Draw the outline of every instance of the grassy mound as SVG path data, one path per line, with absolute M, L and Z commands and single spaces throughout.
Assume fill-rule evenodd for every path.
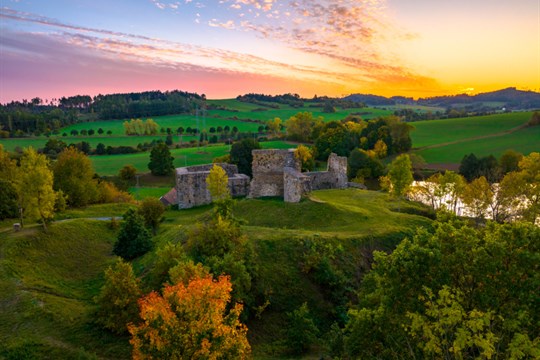
M 417 226 L 429 226 L 428 211 L 420 205 L 396 201 L 381 193 L 349 189 L 318 191 L 298 204 L 287 204 L 279 199 L 239 200 L 234 214 L 246 223 L 242 227 L 255 248 L 258 271 L 251 288 L 262 306 L 260 316 L 253 316 L 247 324 L 255 358 L 284 358 L 283 332 L 287 322 L 287 314 L 307 302 L 320 328 L 325 332 L 334 321 L 342 318 L 353 292 L 344 289 L 359 283 L 363 273 L 369 268 L 373 249 L 389 250 Z M 92 319 L 94 308 L 93 300 L 103 283 L 103 272 L 114 260 L 111 251 L 116 235 L 106 221 L 75 219 L 51 224 L 48 234 L 36 227 L 17 233 L 7 230 L 0 233 L 0 345 L 0 358 L 69 358 L 78 359 L 95 358 L 126 359 L 131 356 L 127 337 L 116 337 L 94 325 Z M 212 210 L 211 205 L 188 210 L 169 210 L 155 239 L 157 247 L 166 242 L 181 242 L 192 224 Z M 82 217 L 86 211 L 89 217 L 110 216 L 121 209 L 101 205 L 74 213 L 72 217 Z M 155 252 L 151 252 L 133 263 L 138 275 L 145 275 L 156 259 Z

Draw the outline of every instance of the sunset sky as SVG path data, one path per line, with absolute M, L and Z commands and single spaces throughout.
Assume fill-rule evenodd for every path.
M 308 97 L 315 95 L 343 96 L 355 92 L 418 97 L 491 91 L 507 87 L 540 91 L 540 0 L 328 0 L 320 1 L 298 0 L 210 0 L 0 0 L 0 103 L 37 97 L 48 99 L 79 94 L 95 95 L 101 93 L 178 89 L 206 94 L 208 98 L 228 98 L 250 92 L 273 94 L 291 92 Z

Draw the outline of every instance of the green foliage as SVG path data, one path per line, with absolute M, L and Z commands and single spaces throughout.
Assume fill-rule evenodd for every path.
M 289 349 L 293 354 L 298 355 L 304 354 L 317 340 L 317 338 L 319 331 L 312 318 L 307 303 L 303 303 L 301 307 L 287 314 L 289 322 L 286 332 L 287 336 L 286 341 Z
M 159 143 L 153 147 L 150 156 L 150 162 L 148 163 L 148 167 L 153 175 L 163 176 L 171 174 L 174 169 L 173 162 L 174 158 L 172 157 L 169 149 L 165 143 Z
M 363 178 L 377 178 L 384 173 L 384 167 L 380 160 L 369 155 L 367 151 L 357 148 L 352 151 L 348 159 L 348 174 L 349 178 L 354 178 L 359 176 Z
M 236 248 L 241 247 L 245 244 L 247 238 L 243 235 L 239 226 L 227 219 L 218 216 L 205 223 L 197 223 L 194 228 L 190 231 L 186 245 L 189 252 L 193 255 L 196 260 L 204 263 L 204 259 L 214 256 L 223 256 L 227 253 L 232 251 Z
M 168 242 L 156 250 L 156 259 L 151 270 L 151 282 L 154 288 L 159 288 L 164 284 L 168 282 L 172 284 L 178 283 L 177 278 L 171 279 L 170 274 L 170 270 L 180 264 L 186 261 L 186 255 L 183 248 L 180 244 L 176 244 Z
M 203 278 L 208 277 L 210 274 L 211 276 L 209 268 L 205 267 L 200 263 L 195 264 L 192 260 L 185 260 L 187 261 L 180 262 L 169 270 L 170 283 L 177 284 L 181 283 L 186 286 L 194 279 L 199 278 Z
M 490 311 L 485 313 L 474 309 L 468 312 L 464 308 L 465 300 L 461 291 L 452 289 L 444 285 L 436 297 L 429 288 L 425 288 L 426 296 L 421 295 L 420 299 L 425 303 L 425 314 L 416 312 L 412 313 L 408 312 L 407 316 L 411 322 L 406 331 L 416 340 L 417 345 L 421 350 L 424 358 L 440 358 L 447 357 L 459 359 L 469 358 L 472 353 L 483 359 L 491 359 L 496 353 L 495 346 L 500 339 L 492 331 L 490 327 L 495 318 Z
M 16 218 L 18 214 L 17 193 L 16 189 L 11 182 L 5 181 L 7 180 L 0 179 L 0 220 L 8 218 Z
M 126 260 L 130 260 L 142 255 L 149 251 L 152 247 L 152 243 L 151 234 L 144 224 L 144 218 L 133 209 L 129 209 L 123 216 L 123 222 L 112 252 Z
M 49 162 L 45 156 L 36 152 L 32 147 L 24 151 L 22 159 L 18 178 L 16 184 L 20 206 L 21 206 L 25 215 L 32 218 L 40 218 L 45 228 L 47 222 L 53 217 L 56 195 L 53 189 L 53 174 L 49 168 Z
M 405 195 L 409 189 L 413 181 L 412 170 L 412 165 L 408 155 L 402 154 L 397 157 L 389 166 L 388 177 L 391 184 L 390 193 L 392 195 L 399 198 Z
M 394 354 L 404 354 L 408 357 L 422 358 L 437 351 L 438 344 L 445 338 L 444 333 L 455 338 L 457 350 L 470 349 L 463 353 L 463 358 L 472 358 L 481 352 L 494 350 L 501 356 L 512 350 L 513 339 L 522 338 L 535 339 L 539 336 L 540 306 L 536 289 L 540 280 L 540 229 L 529 224 L 519 223 L 501 225 L 489 222 L 486 228 L 472 228 L 461 222 L 450 219 L 450 222 L 437 222 L 434 233 L 420 229 L 413 238 L 402 241 L 391 254 L 376 252 L 373 270 L 365 276 L 360 293 L 360 305 L 349 313 L 351 319 L 347 326 L 346 348 L 351 357 L 390 357 Z M 427 288 L 439 298 L 425 297 Z M 430 340 L 433 345 L 425 348 Z M 405 314 L 418 314 L 411 317 Z
M 69 147 L 60 153 L 57 160 L 54 165 L 53 169 L 54 177 L 54 186 L 56 190 L 62 190 L 67 197 L 68 205 L 76 207 L 81 207 L 98 201 L 98 195 L 97 184 L 93 178 L 94 174 L 92 163 L 86 155 L 73 147 Z
M 165 211 L 165 207 L 160 200 L 154 197 L 147 197 L 141 202 L 137 211 L 144 219 L 145 226 L 153 230 L 154 235 L 155 234 L 159 225 L 163 218 L 163 214 Z
M 260 144 L 255 140 L 251 138 L 245 138 L 240 141 L 233 144 L 231 148 L 230 155 L 230 159 L 231 163 L 237 165 L 239 173 L 248 175 L 248 176 L 252 177 L 252 160 L 253 162 L 252 150 L 261 149 Z
M 307 112 L 300 112 L 291 117 L 285 122 L 285 126 L 287 130 L 287 137 L 291 140 L 302 142 L 307 142 L 312 140 L 312 132 L 315 127 L 322 122 L 322 117 L 314 118 L 313 113 L 305 111 Z
M 353 149 L 359 145 L 360 131 L 356 131 L 356 129 L 345 126 L 342 122 L 333 121 L 325 124 L 322 128 L 318 130 L 319 134 L 315 139 L 315 146 L 317 157 L 320 160 L 327 159 L 332 152 L 340 156 L 348 156 Z
M 501 156 L 499 160 L 500 169 L 501 171 L 501 175 L 504 175 L 510 172 L 515 171 L 519 169 L 518 165 L 522 158 L 523 158 L 523 154 L 520 153 L 513 150 L 506 150 Z
M 98 306 L 98 309 L 96 322 L 109 330 L 118 334 L 122 334 L 127 333 L 127 324 L 138 321 L 138 310 L 137 301 L 142 294 L 139 288 L 139 283 L 133 272 L 132 268 L 130 264 L 119 259 L 114 265 L 109 267 L 105 272 L 105 283 L 101 289 L 99 294 L 94 300 Z

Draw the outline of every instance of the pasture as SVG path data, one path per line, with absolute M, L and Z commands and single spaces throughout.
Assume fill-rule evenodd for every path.
M 515 113 L 497 114 L 493 115 L 461 118 L 422 121 L 411 123 L 416 129 L 410 133 L 413 143 L 413 148 L 418 148 L 455 141 L 494 134 L 509 130 L 524 124 L 530 119 L 532 112 L 517 112 Z
M 460 163 L 464 155 L 472 153 L 479 157 L 486 156 L 491 154 L 498 158 L 506 149 L 512 149 L 527 155 L 532 152 L 540 152 L 540 126 L 521 129 L 512 133 L 500 136 L 471 140 L 434 148 L 421 149 L 415 152 L 420 155 L 425 159 L 427 163 Z
M 119 169 L 128 164 L 132 165 L 140 172 L 148 172 L 149 152 L 142 152 L 142 153 L 114 155 L 91 156 L 90 158 L 93 162 L 96 173 L 102 176 L 107 175 L 114 175 L 118 174 Z M 171 154 L 174 158 L 174 166 L 179 167 L 203 164 L 211 163 L 214 158 L 225 155 L 230 151 L 230 145 L 209 145 L 205 147 L 197 148 L 189 148 L 175 149 L 171 150 Z M 262 148 L 274 148 L 283 149 L 296 147 L 296 145 L 282 141 L 261 142 Z

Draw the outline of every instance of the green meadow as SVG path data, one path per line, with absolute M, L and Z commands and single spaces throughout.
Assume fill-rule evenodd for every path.
M 149 152 L 141 152 L 143 153 L 112 155 L 90 156 L 94 165 L 95 171 L 100 175 L 116 175 L 123 166 L 129 164 L 133 165 L 139 172 L 148 172 Z M 214 158 L 228 154 L 230 150 L 230 145 L 221 145 L 210 145 L 198 148 L 197 147 L 177 149 L 171 150 L 171 154 L 174 158 L 174 166 L 179 167 L 188 166 L 211 163 Z M 296 145 L 283 141 L 261 142 L 262 148 L 272 148 L 283 149 L 296 147 Z
M 416 129 L 410 133 L 413 141 L 413 148 L 418 148 L 476 137 L 494 134 L 509 130 L 524 124 L 530 119 L 532 112 L 518 112 L 514 113 L 498 114 L 493 115 L 462 118 L 422 121 L 411 123 Z
M 524 128 L 512 133 L 500 136 L 466 141 L 454 144 L 438 147 L 423 149 L 415 152 L 420 155 L 425 159 L 427 163 L 459 163 L 465 155 L 473 153 L 477 156 L 484 156 L 493 155 L 498 158 L 505 150 L 512 149 L 527 155 L 532 152 L 540 152 L 540 126 Z

